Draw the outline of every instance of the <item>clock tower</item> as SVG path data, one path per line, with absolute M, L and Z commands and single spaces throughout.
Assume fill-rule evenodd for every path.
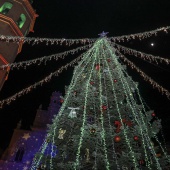
M 33 31 L 35 21 L 38 16 L 34 10 L 31 5 L 32 4 L 32 0 L 1 0 L 0 3 L 0 37 L 4 35 L 7 36 L 19 36 L 23 37 L 25 36 L 30 32 L 34 32 L 34 29 Z M 20 53 L 22 49 L 23 42 L 21 41 L 17 43 L 12 42 L 5 40 L 0 40 L 0 66 L 14 62 L 15 59 L 18 53 Z M 0 68 L 0 91 L 5 81 L 6 80 L 7 80 L 10 69 L 10 67 L 4 69 Z

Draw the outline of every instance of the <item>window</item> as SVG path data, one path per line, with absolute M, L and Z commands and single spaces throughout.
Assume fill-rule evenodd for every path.
M 24 154 L 24 148 L 22 147 L 20 147 L 17 152 L 15 157 L 15 161 L 21 162 Z
M 21 14 L 17 22 L 16 22 L 20 29 L 21 28 L 22 28 L 26 20 L 26 16 L 23 14 Z
M 0 13 L 5 14 L 3 15 L 7 14 L 12 7 L 14 5 L 10 4 L 12 3 L 6 2 L 0 7 Z

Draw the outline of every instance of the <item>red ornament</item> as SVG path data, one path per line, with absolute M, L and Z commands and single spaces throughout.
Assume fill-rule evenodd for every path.
M 115 84 L 117 81 L 117 79 L 114 79 Z
M 114 139 L 115 142 L 120 142 L 121 139 L 120 136 L 115 136 Z
M 93 81 L 89 83 L 92 85 L 95 83 Z
M 156 114 L 154 112 L 151 114 L 153 118 L 154 116 L 155 118 Z
M 114 124 L 117 128 L 115 131 L 117 133 L 118 133 L 122 130 L 120 129 L 122 125 L 120 121 L 115 121 Z
M 96 70 L 99 70 L 100 69 L 100 65 L 98 65 L 100 64 L 96 65 Z
M 134 140 L 137 141 L 139 140 L 138 136 L 134 136 Z
M 106 60 L 109 62 L 112 60 L 108 59 Z
M 107 110 L 107 106 L 103 105 L 102 108 L 103 110 Z
M 130 127 L 133 125 L 131 121 L 126 121 L 126 125 Z
M 65 101 L 62 99 L 60 99 L 60 103 L 63 103 Z
M 139 160 L 139 164 L 142 165 L 144 165 L 145 161 L 144 163 L 144 160 Z

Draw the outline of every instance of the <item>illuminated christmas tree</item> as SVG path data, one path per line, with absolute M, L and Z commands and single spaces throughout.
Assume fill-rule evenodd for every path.
M 62 106 L 57 116 L 53 118 L 53 123 L 49 127 L 48 133 L 45 141 L 35 158 L 31 169 L 66 170 L 93 170 L 129 170 L 148 169 L 153 170 L 165 168 L 169 161 L 169 157 L 164 148 L 158 140 L 157 135 L 161 128 L 160 120 L 157 119 L 154 111 L 146 109 L 139 93 L 138 87 L 138 83 L 134 82 L 127 73 L 125 66 L 121 64 L 119 58 L 116 54 L 116 50 L 112 46 L 110 42 L 105 35 L 102 35 L 100 39 L 98 39 L 90 50 L 83 54 L 83 59 L 75 68 L 70 86 L 66 90 L 66 94 L 64 98 L 61 98 Z

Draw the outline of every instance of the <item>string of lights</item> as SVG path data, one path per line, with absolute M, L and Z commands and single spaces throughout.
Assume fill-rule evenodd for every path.
M 169 100 L 170 98 L 170 92 L 166 89 L 160 85 L 147 75 L 141 70 L 132 62 L 125 57 L 122 53 L 119 53 L 121 52 L 117 50 L 117 54 L 118 53 L 120 58 L 122 58 L 122 60 L 128 64 L 131 68 L 136 70 L 141 75 L 145 81 L 149 82 L 153 87 L 154 88 L 158 89 L 159 92 L 161 92 L 161 94 L 165 94 Z
M 37 45 L 41 43 L 46 43 L 46 45 L 63 45 L 70 46 L 74 44 L 83 44 L 92 43 L 96 41 L 96 38 L 92 39 L 92 38 L 73 39 L 69 39 L 61 38 L 60 39 L 56 38 L 42 38 L 36 37 L 38 38 L 32 37 L 24 37 L 16 36 L 4 35 L 0 35 L 0 41 L 4 41 L 8 43 L 11 42 L 18 43 L 22 42 L 20 43 L 26 43 L 34 45 Z
M 22 68 L 26 69 L 27 67 L 32 65 L 33 64 L 42 65 L 40 64 L 45 63 L 45 65 L 47 61 L 52 61 L 50 60 L 55 59 L 56 61 L 60 58 L 63 59 L 68 55 L 70 54 L 73 55 L 76 53 L 78 53 L 80 51 L 86 50 L 92 46 L 94 44 L 88 44 L 90 45 L 83 46 L 70 50 L 60 53 L 54 54 L 47 56 L 42 57 L 30 60 L 18 62 L 19 63 L 13 63 L 0 66 L 0 70 L 1 69 L 5 70 L 3 69 L 10 67 L 10 69 L 16 68 L 18 69 Z
M 158 33 L 164 31 L 162 32 L 168 33 L 169 29 L 170 31 L 170 26 L 166 26 L 168 27 L 163 27 L 153 30 L 140 33 L 132 34 L 128 35 L 124 35 L 115 37 L 110 37 L 109 39 L 113 41 L 117 41 L 119 42 L 123 41 L 122 42 L 131 40 L 136 39 L 136 38 L 140 40 L 148 38 L 152 36 L 156 36 Z
M 137 95 L 140 101 L 142 107 L 143 108 L 139 109 L 139 112 L 141 116 L 143 124 L 146 129 L 146 131 L 148 131 L 146 127 L 142 112 L 141 111 L 141 110 L 145 111 L 143 112 L 146 118 L 147 118 L 147 116 L 148 112 L 146 111 L 145 106 L 150 110 L 149 106 L 147 106 L 147 105 L 142 98 L 139 92 L 139 89 L 137 84 L 132 81 L 132 82 L 134 85 L 135 87 L 136 85 L 135 89 L 137 93 Z M 166 150 L 166 152 L 165 151 L 162 145 L 159 141 L 156 135 L 154 135 L 155 140 L 158 141 L 159 145 L 161 148 L 163 153 L 166 155 L 167 149 L 166 149 L 166 145 L 164 146 Z M 126 71 L 127 70 L 123 69 L 123 73 L 127 76 L 125 77 L 129 77 L 129 76 Z M 148 124 L 152 131 L 153 133 L 153 129 L 151 124 L 148 120 Z M 165 139 L 163 134 L 162 133 L 162 128 L 160 129 L 162 136 L 162 137 L 165 143 Z M 149 148 L 151 149 L 153 146 L 151 143 L 150 144 Z M 156 120 L 158 121 L 158 119 L 156 116 Z M 149 143 L 149 140 L 146 141 L 148 141 L 147 144 Z M 134 103 L 134 102 L 135 101 L 131 102 Z M 127 85 L 128 87 L 128 82 Z M 152 151 L 154 151 L 153 149 Z
M 40 43 L 46 43 L 46 45 L 65 45 L 69 46 L 75 44 L 80 44 L 93 43 L 98 39 L 94 38 L 87 38 L 75 39 L 57 38 L 49 38 L 31 37 L 26 37 L 14 36 L 4 35 L 0 35 L 0 41 L 6 41 L 7 43 L 12 42 L 18 43 L 23 42 L 21 43 L 26 43 L 34 45 L 38 45 Z M 109 39 L 113 41 L 128 41 L 132 39 L 136 39 L 137 38 L 141 40 L 144 39 L 148 38 L 154 35 L 156 36 L 158 32 L 159 32 L 163 31 L 167 33 L 170 28 L 170 26 L 166 26 L 168 27 L 164 27 L 158 28 L 154 30 L 144 32 L 140 33 L 133 34 L 127 35 L 118 36 L 114 37 L 110 37 Z
M 72 62 L 66 64 L 66 65 L 61 67 L 57 70 L 55 72 L 51 73 L 43 79 L 40 81 L 33 84 L 17 93 L 6 99 L 0 101 L 0 108 L 2 108 L 4 104 L 10 105 L 9 104 L 13 101 L 14 101 L 18 98 L 30 92 L 38 86 L 42 86 L 45 83 L 49 82 L 52 78 L 54 76 L 59 76 L 60 72 L 61 74 L 64 69 L 65 69 L 66 71 L 69 66 L 74 66 L 83 56 L 83 54 L 81 55 L 75 59 L 71 61 Z
M 149 60 L 150 62 L 154 61 L 152 62 L 156 62 L 157 65 L 160 60 L 160 63 L 164 62 L 165 63 L 168 65 L 170 63 L 170 59 L 166 58 L 161 58 L 163 57 L 156 56 L 149 54 L 144 53 L 130 48 L 125 47 L 116 43 L 112 43 L 114 47 L 115 46 L 119 51 L 121 51 L 125 54 L 134 55 L 136 57 L 140 58 L 144 60 Z
M 137 161 L 135 156 L 134 153 L 131 143 L 128 137 L 127 131 L 124 127 L 123 120 L 119 105 L 118 98 L 116 92 L 116 91 L 113 80 L 114 80 L 114 78 L 111 73 L 111 69 L 109 69 L 109 76 L 112 86 L 112 88 L 114 99 L 116 105 L 116 109 L 118 114 L 118 116 L 121 122 L 123 129 L 124 129 L 123 132 L 127 146 L 129 149 L 131 153 L 132 160 L 135 167 L 136 169 L 137 167 Z M 118 62 L 114 54 L 113 52 L 112 54 L 112 51 L 109 47 L 109 52 L 111 57 L 114 62 L 114 63 L 116 66 Z M 105 61 L 106 64 L 108 68 L 109 68 L 108 63 Z M 118 75 L 121 76 L 120 72 Z
M 101 125 L 101 138 L 103 141 L 103 145 L 105 160 L 105 165 L 107 170 L 110 170 L 111 169 L 108 157 L 108 152 L 106 142 L 106 131 L 104 125 L 104 119 L 102 107 L 101 107 L 100 108 L 100 117 L 101 123 L 100 121 Z M 102 85 L 102 74 L 100 69 L 99 71 L 99 76 L 98 74 L 99 78 L 99 92 L 100 106 L 101 106 L 102 106 L 103 102 L 102 97 L 103 92 Z M 99 54 L 99 60 L 98 58 L 99 62 L 99 65 L 101 65 L 100 55 L 102 54 Z M 98 48 L 101 46 L 102 46 L 103 42 L 104 41 L 102 41 L 100 46 Z
M 112 137 L 111 143 L 112 141 L 113 158 L 114 158 L 113 160 L 116 164 L 117 170 L 120 170 L 120 164 L 118 163 L 118 159 L 115 148 L 116 146 L 113 140 L 113 139 Z M 108 101 L 109 95 L 107 89 L 107 81 L 105 75 L 104 77 L 104 91 L 106 95 L 106 98 L 107 108 L 109 108 L 109 104 Z M 113 134 L 115 133 L 112 127 L 111 122 L 111 114 L 109 110 L 107 112 L 107 116 L 109 121 L 109 125 L 110 133 L 113 137 L 114 135 Z M 105 54 L 103 49 L 103 54 L 102 54 L 104 59 L 107 60 L 107 53 Z

